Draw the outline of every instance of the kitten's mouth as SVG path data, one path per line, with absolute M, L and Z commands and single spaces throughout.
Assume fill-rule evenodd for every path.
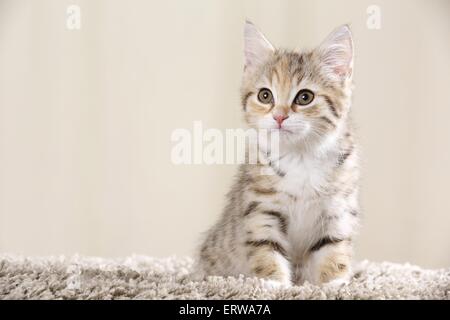
M 279 130 L 279 131 L 283 133 L 287 133 L 291 134 L 294 132 L 290 130 L 283 127 L 277 129 Z
M 272 128 L 271 131 L 279 134 L 294 134 L 294 131 L 291 130 L 283 127 L 279 128 Z

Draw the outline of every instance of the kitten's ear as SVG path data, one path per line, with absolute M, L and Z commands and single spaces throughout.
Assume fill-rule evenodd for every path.
M 274 48 L 270 42 L 266 38 L 251 22 L 247 20 L 245 24 L 244 31 L 244 41 L 245 63 L 245 70 L 249 67 L 253 67 L 263 62 L 267 58 L 274 52 Z
M 344 79 L 351 78 L 353 70 L 353 42 L 350 29 L 348 25 L 343 25 L 334 30 L 317 49 L 319 53 L 322 65 L 332 77 L 336 77 L 339 79 Z

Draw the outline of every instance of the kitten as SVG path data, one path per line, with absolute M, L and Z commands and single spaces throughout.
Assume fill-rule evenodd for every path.
M 359 173 L 357 151 L 353 138 L 349 113 L 352 87 L 353 45 L 351 33 L 348 26 L 342 26 L 334 30 L 319 47 L 311 51 L 299 52 L 275 49 L 253 24 L 245 22 L 245 65 L 241 90 L 244 119 L 251 129 L 267 129 L 279 137 L 279 153 L 275 157 L 268 152 L 268 159 L 263 163 L 241 165 L 236 181 L 228 196 L 228 203 L 220 219 L 207 233 L 198 253 L 198 270 L 200 275 L 236 275 L 257 276 L 285 286 L 306 281 L 317 284 L 333 281 L 347 281 L 351 273 L 352 241 L 359 221 L 358 190 Z M 261 168 L 273 174 L 263 174 Z

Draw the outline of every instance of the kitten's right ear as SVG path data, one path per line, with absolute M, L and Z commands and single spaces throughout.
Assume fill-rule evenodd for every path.
M 244 40 L 245 62 L 245 69 L 256 66 L 263 62 L 273 53 L 275 49 L 272 45 L 260 31 L 256 28 L 254 24 L 247 20 L 245 24 L 244 33 Z

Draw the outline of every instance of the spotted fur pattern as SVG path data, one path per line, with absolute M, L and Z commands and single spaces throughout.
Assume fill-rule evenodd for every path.
M 351 271 L 352 242 L 357 229 L 359 217 L 358 194 L 358 154 L 354 139 L 349 112 L 352 87 L 353 59 L 353 44 L 349 28 L 345 26 L 338 28 L 316 49 L 305 52 L 298 52 L 275 49 L 252 23 L 247 22 L 245 28 L 245 66 L 242 87 L 242 101 L 244 118 L 250 128 L 269 130 L 280 139 L 280 151 L 275 157 L 267 150 L 266 159 L 255 164 L 245 164 L 240 167 L 236 180 L 228 196 L 228 203 L 218 222 L 207 232 L 199 249 L 198 272 L 202 275 L 244 275 L 261 277 L 283 285 L 306 282 L 319 283 L 346 279 Z M 312 90 L 315 99 L 306 107 L 294 103 L 295 95 L 302 89 Z M 272 91 L 273 101 L 269 104 L 260 103 L 258 93 L 263 87 Z M 287 117 L 279 128 L 274 117 L 279 114 Z

